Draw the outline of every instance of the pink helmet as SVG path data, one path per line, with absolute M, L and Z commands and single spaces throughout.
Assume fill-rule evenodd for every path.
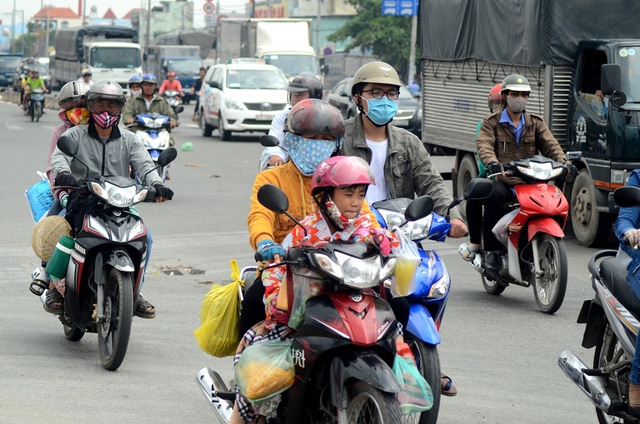
M 326 187 L 341 187 L 355 185 L 364 185 L 375 184 L 375 179 L 372 171 L 366 161 L 358 157 L 348 156 L 336 156 L 323 161 L 318 167 L 313 175 L 311 184 L 312 194 L 316 194 L 319 189 Z

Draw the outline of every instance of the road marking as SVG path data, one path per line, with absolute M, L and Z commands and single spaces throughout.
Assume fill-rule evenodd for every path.
M 6 124 L 6 128 L 10 130 L 17 131 L 21 130 L 24 128 L 20 125 Z

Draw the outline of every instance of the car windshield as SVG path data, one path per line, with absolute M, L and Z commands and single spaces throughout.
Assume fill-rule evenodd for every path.
M 266 63 L 277 67 L 288 77 L 292 77 L 301 74 L 319 75 L 319 71 L 317 62 L 315 56 L 305 55 L 268 55 L 263 57 Z
M 38 69 L 40 76 L 43 76 L 48 74 L 48 66 L 41 64 L 33 64 L 28 66 L 33 69 L 33 68 Z
M 226 87 L 233 89 L 277 89 L 279 90 L 286 89 L 287 85 L 287 80 L 283 77 L 281 73 L 276 70 L 229 69 L 227 72 Z
M 141 63 L 141 59 L 140 50 L 136 48 L 118 47 L 95 47 L 91 49 L 91 60 L 90 64 L 94 67 L 99 68 L 128 68 L 130 69 L 140 67 Z
M 616 62 L 621 65 L 622 70 L 621 87 L 622 91 L 627 95 L 627 103 L 640 103 L 640 78 L 637 73 L 640 72 L 640 47 L 628 46 L 617 49 Z
M 22 58 L 17 56 L 1 56 L 0 54 L 0 69 L 5 70 L 12 70 L 14 69 L 21 64 L 22 60 Z
M 182 59 L 169 59 L 167 62 L 167 72 L 176 72 L 176 74 L 197 75 L 202 64 L 202 60 L 198 58 L 186 58 Z
M 404 85 L 402 85 L 400 89 L 399 100 L 415 100 L 415 99 L 408 87 Z

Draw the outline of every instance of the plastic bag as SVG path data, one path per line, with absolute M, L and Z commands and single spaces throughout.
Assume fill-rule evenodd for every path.
M 210 354 L 217 357 L 231 356 L 235 354 L 239 341 L 238 328 L 240 309 L 240 291 L 245 284 L 240 278 L 239 269 L 236 261 L 231 259 L 230 263 L 232 271 L 231 276 L 235 281 L 227 285 L 223 286 L 215 284 L 204 298 L 200 314 L 201 326 L 194 331 L 194 335 L 201 349 Z
M 415 279 L 416 270 L 420 263 L 421 259 L 416 244 L 409 241 L 401 229 L 395 232 L 399 242 L 399 246 L 392 249 L 392 253 L 397 257 L 397 263 L 392 282 L 391 289 L 393 296 L 398 297 L 408 296 L 416 291 L 416 277 Z
M 415 363 L 414 359 L 410 356 L 403 356 L 396 354 L 394 362 L 393 371 L 401 387 L 401 391 L 396 394 L 396 398 L 402 414 L 411 414 L 429 410 L 433 405 L 433 394 L 429 384 L 420 373 Z
M 515 216 L 521 211 L 519 207 L 504 215 L 495 225 L 492 230 L 493 233 L 496 237 L 503 245 L 507 246 L 508 238 L 507 230 L 509 225 Z
M 251 402 L 257 404 L 263 403 L 292 386 L 295 375 L 295 370 L 291 350 L 292 340 L 277 340 L 261 342 L 250 346 L 243 351 L 235 370 L 235 382 L 241 394 Z
M 48 180 L 43 172 L 38 172 L 38 175 L 43 179 L 26 190 L 26 195 L 33 218 L 36 223 L 47 213 L 53 203 L 54 199 Z
M 294 294 L 292 309 L 288 323 L 289 328 L 299 329 L 304 322 L 306 310 L 306 301 L 311 297 L 317 296 L 325 291 L 325 284 L 320 275 L 303 267 L 292 266 L 288 271 L 292 273 L 293 278 Z

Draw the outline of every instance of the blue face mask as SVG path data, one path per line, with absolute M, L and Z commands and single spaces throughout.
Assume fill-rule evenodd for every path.
M 281 147 L 287 150 L 294 164 L 303 175 L 307 176 L 311 176 L 322 162 L 330 157 L 334 151 L 338 148 L 339 144 L 334 141 L 306 139 L 296 134 L 286 133 Z
M 386 96 L 379 99 L 375 98 L 371 99 L 366 99 L 368 107 L 368 113 L 365 115 L 375 124 L 379 126 L 383 126 L 389 123 L 395 116 L 398 110 L 398 101 L 391 100 Z

